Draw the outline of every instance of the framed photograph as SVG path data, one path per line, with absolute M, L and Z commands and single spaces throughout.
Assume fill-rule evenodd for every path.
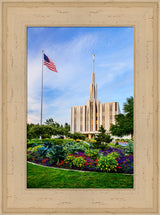
M 27 27 L 27 87 L 28 91 L 27 118 L 27 188 L 133 188 L 133 162 L 134 158 L 133 122 L 133 89 L 134 31 L 133 27 Z M 47 38 L 44 42 L 44 37 Z
M 44 2 L 40 0 L 35 2 L 27 1 L 2 1 L 0 5 L 2 13 L 1 42 L 2 46 L 1 51 L 1 101 L 0 105 L 1 115 L 1 145 L 2 149 L 1 164 L 1 181 L 2 189 L 1 214 L 106 214 L 159 214 L 159 139 L 159 63 L 158 59 L 159 47 L 159 0 L 140 1 L 130 0 L 112 2 L 107 0 L 101 1 L 60 1 L 56 0 Z M 97 29 L 103 29 L 102 35 L 96 34 L 97 38 L 104 37 L 109 34 L 106 29 L 119 30 L 119 40 L 123 30 L 131 31 L 132 36 L 133 66 L 134 76 L 133 80 L 134 84 L 134 178 L 132 186 L 105 187 L 93 186 L 84 187 L 64 186 L 46 186 L 47 179 L 40 181 L 42 172 L 32 168 L 33 162 L 29 166 L 30 175 L 27 174 L 27 150 L 30 154 L 27 144 L 27 121 L 44 124 L 44 120 L 49 119 L 49 114 L 43 118 L 42 107 L 39 115 L 35 113 L 37 103 L 33 102 L 35 89 L 39 82 L 41 74 L 36 77 L 30 76 L 34 80 L 31 86 L 33 91 L 28 92 L 27 75 L 28 70 L 32 75 L 32 67 L 38 69 L 34 52 L 39 51 L 45 42 L 51 40 L 54 32 L 58 42 L 60 38 L 59 30 L 64 32 L 61 47 L 66 46 L 64 40 L 70 39 L 70 35 L 76 35 L 75 29 L 85 36 L 87 28 L 91 36 L 86 42 L 80 43 L 80 47 L 84 46 L 87 41 L 90 50 L 88 56 L 90 55 L 93 63 L 92 82 L 90 86 L 90 99 L 86 105 L 92 105 L 96 101 L 98 105 L 89 109 L 89 111 L 98 110 L 89 122 L 77 123 L 78 119 L 74 114 L 85 109 L 85 99 L 83 104 L 74 101 L 70 102 L 71 106 L 71 132 L 80 131 L 90 139 L 94 137 L 96 128 L 101 125 L 107 126 L 106 121 L 99 117 L 103 114 L 103 105 L 99 104 L 97 100 L 94 67 L 98 53 L 106 47 L 102 39 L 100 45 L 97 41 L 97 50 L 91 50 L 90 42 Z M 50 49 L 42 51 L 41 66 L 54 72 L 61 70 L 57 60 L 50 55 Z M 128 60 L 131 52 L 126 53 L 125 48 L 130 38 L 125 37 L 117 44 L 114 40 L 113 34 L 109 33 L 115 48 L 112 52 L 116 53 L 116 49 L 120 49 L 121 56 Z M 56 117 L 60 116 L 58 108 L 61 104 L 54 106 L 48 102 L 48 108 L 57 108 Z M 127 85 L 129 78 L 124 76 L 120 81 Z M 50 155 L 41 160 L 43 164 L 48 161 Z M 119 105 L 113 100 L 113 105 L 117 111 Z M 28 105 L 27 98 L 32 101 L 32 107 Z M 63 159 L 57 161 L 57 165 L 62 165 Z M 107 74 L 103 73 L 103 79 L 108 79 Z M 61 46 L 55 44 L 57 52 Z M 84 129 L 87 124 L 91 132 Z M 52 86 L 51 80 L 47 80 L 48 85 Z M 37 174 L 37 178 L 32 178 L 32 174 Z M 76 54 L 73 49 L 74 45 L 70 50 Z M 113 59 L 112 66 L 116 64 Z M 62 65 L 67 65 L 65 60 Z M 117 162 L 117 167 L 122 168 Z M 41 186 L 36 185 L 41 181 Z M 98 59 L 102 59 L 100 53 Z M 54 79 L 54 85 L 58 84 Z M 69 28 L 73 31 L 68 33 Z M 67 60 L 64 52 L 63 57 Z M 32 159 L 29 154 L 28 160 Z M 66 52 L 66 47 L 62 50 Z M 69 73 L 72 78 L 73 73 Z M 75 78 L 79 79 L 78 74 Z M 60 85 L 64 82 L 59 81 Z M 113 111 L 113 108 L 107 110 Z M 52 178 L 53 182 L 56 176 Z

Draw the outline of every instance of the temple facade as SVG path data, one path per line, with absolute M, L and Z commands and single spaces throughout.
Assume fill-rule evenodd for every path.
M 108 132 L 111 124 L 115 124 L 115 115 L 120 113 L 119 103 L 118 102 L 114 102 L 100 103 L 100 102 L 97 98 L 97 85 L 95 82 L 94 61 L 94 53 L 93 55 L 93 67 L 92 78 L 92 82 L 90 85 L 90 99 L 88 100 L 86 105 L 74 106 L 71 107 L 71 133 L 78 132 L 79 132 L 91 139 L 92 138 L 97 134 L 100 126 L 103 125 L 104 129 L 105 128 Z

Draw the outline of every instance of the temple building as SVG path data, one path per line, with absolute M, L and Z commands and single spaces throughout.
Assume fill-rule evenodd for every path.
M 90 99 L 88 100 L 86 105 L 74 106 L 71 107 L 71 133 L 78 132 L 79 132 L 91 139 L 92 138 L 97 134 L 100 126 L 103 125 L 104 129 L 105 128 L 108 132 L 111 124 L 115 124 L 115 115 L 120 113 L 119 103 L 118 102 L 114 102 L 100 103 L 100 102 L 97 98 L 97 85 L 95 82 L 94 62 L 94 58 L 95 56 L 93 53 L 93 67 L 92 78 L 92 82 L 90 85 Z

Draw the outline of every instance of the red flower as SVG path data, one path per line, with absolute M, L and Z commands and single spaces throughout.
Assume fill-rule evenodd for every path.
M 120 169 L 123 168 L 119 166 L 116 168 Z
M 61 165 L 65 162 L 64 161 L 60 161 L 58 165 L 60 166 Z

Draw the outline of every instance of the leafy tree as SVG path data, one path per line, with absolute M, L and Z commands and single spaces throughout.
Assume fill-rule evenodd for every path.
M 53 135 L 64 135 L 68 136 L 69 131 L 70 129 L 70 125 L 67 123 L 66 122 L 64 128 L 62 124 L 60 127 L 60 124 L 56 122 L 51 118 L 46 120 L 45 125 L 33 124 L 27 124 L 27 139 L 40 138 L 41 135 L 43 139 L 44 138 L 49 138 Z
M 52 119 L 54 118 L 48 118 L 50 119 L 46 119 L 45 124 L 47 125 L 54 126 L 55 124 L 54 120 Z
M 58 131 L 57 132 L 57 128 L 55 128 L 49 125 L 43 125 L 35 124 L 37 125 L 31 124 L 32 125 L 28 124 L 27 127 L 27 137 L 28 139 L 39 138 L 41 135 L 43 139 L 44 138 L 49 138 L 53 135 L 57 135 Z
M 124 114 L 119 114 L 115 116 L 115 121 L 116 121 L 115 125 L 112 124 L 110 128 L 110 131 L 112 135 L 122 137 L 122 136 L 131 134 L 132 137 L 133 135 L 133 108 L 134 102 L 133 97 L 129 97 L 131 98 L 127 98 L 127 100 L 124 104 L 123 108 L 124 112 Z
M 63 127 L 63 125 L 61 125 L 53 120 L 53 118 L 48 118 L 50 119 L 46 119 L 45 124 L 48 125 L 52 126 L 53 127 L 60 128 L 58 127 Z
M 34 132 L 33 134 L 32 129 L 35 125 L 31 123 L 32 124 L 27 124 L 27 139 L 31 139 L 35 137 L 32 136 L 34 136 Z
M 67 123 L 65 123 L 64 127 L 66 131 L 70 131 L 70 125 Z

